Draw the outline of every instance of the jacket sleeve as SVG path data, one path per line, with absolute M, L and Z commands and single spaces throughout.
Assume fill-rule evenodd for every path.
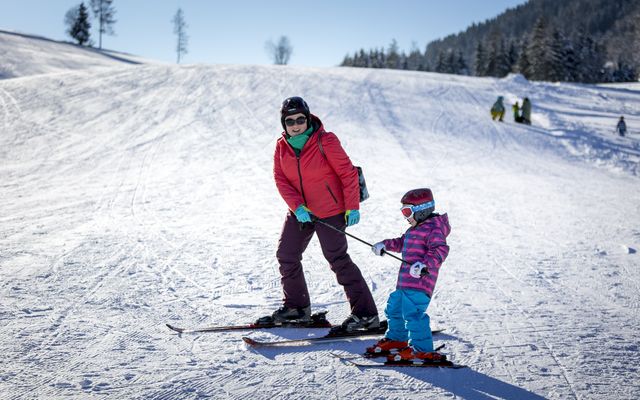
M 320 138 L 325 155 L 328 162 L 331 167 L 336 173 L 341 181 L 346 210 L 358 210 L 359 206 L 360 194 L 357 169 L 353 165 L 350 159 L 341 145 L 339 140 L 335 134 L 328 132 L 323 134 Z
M 449 252 L 449 247 L 446 241 L 446 238 L 441 229 L 434 229 L 427 239 L 427 251 L 424 258 L 423 263 L 427 265 L 429 270 L 438 270 L 447 257 Z
M 404 233 L 401 237 L 393 239 L 387 239 L 383 241 L 386 250 L 389 251 L 400 253 L 402 251 L 402 247 L 404 240 L 405 236 Z
M 290 183 L 283 172 L 279 154 L 280 142 L 278 142 L 274 155 L 274 165 L 273 170 L 275 182 L 278 190 L 281 196 L 292 211 L 296 210 L 298 206 L 304 203 L 301 193 Z

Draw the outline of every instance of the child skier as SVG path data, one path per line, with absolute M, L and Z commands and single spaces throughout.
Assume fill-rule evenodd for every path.
M 503 102 L 503 96 L 498 96 L 497 100 L 496 101 L 492 106 L 490 111 L 492 118 L 492 120 L 496 120 L 497 117 L 499 122 L 503 122 L 503 118 L 505 113 L 505 108 Z
M 616 128 L 617 133 L 618 131 L 619 136 L 623 137 L 626 135 L 627 131 L 627 129 L 626 124 L 624 120 L 624 116 L 621 116 L 618 122 Z
M 373 245 L 372 249 L 375 254 L 381 256 L 387 251 L 400 252 L 407 263 L 401 263 L 396 290 L 390 294 L 385 311 L 388 322 L 388 328 L 384 338 L 366 351 L 370 355 L 379 355 L 388 354 L 388 361 L 420 363 L 443 361 L 446 357 L 434 351 L 432 335 L 430 325 L 430 319 L 426 311 L 431 299 L 438 275 L 439 269 L 449 253 L 449 247 L 446 242 L 446 237 L 450 232 L 450 227 L 446 213 L 442 215 L 434 213 L 435 205 L 431 190 L 427 188 L 410 190 L 401 199 L 402 206 L 401 211 L 411 226 L 400 238 L 387 239 Z

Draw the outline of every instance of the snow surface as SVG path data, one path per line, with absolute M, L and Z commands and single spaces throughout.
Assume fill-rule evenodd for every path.
M 32 75 L 58 72 L 63 73 L 72 70 L 105 67 L 129 66 L 133 64 L 149 63 L 150 61 L 137 56 L 108 50 L 101 50 L 79 46 L 71 43 L 56 41 L 43 37 L 5 30 L 0 30 L 0 79 L 12 78 Z
M 91 61 L 82 70 L 0 80 L 0 341 L 0 398 L 191 398 L 316 399 L 457 398 L 560 399 L 639 398 L 640 281 L 638 251 L 640 247 L 640 89 L 633 87 L 529 83 L 518 75 L 499 80 L 410 72 L 341 68 L 322 69 L 269 66 L 170 66 L 157 64 L 94 69 Z M 275 251 L 286 208 L 276 191 L 271 170 L 274 144 L 280 133 L 278 112 L 281 101 L 290 95 L 303 95 L 328 129 L 337 133 L 355 164 L 363 166 L 371 195 L 361 208 L 362 220 L 349 232 L 371 242 L 400 235 L 407 227 L 398 210 L 403 192 L 426 185 L 433 189 L 438 210 L 449 213 L 451 252 L 444 265 L 429 312 L 433 327 L 447 330 L 437 339 L 451 359 L 470 368 L 459 370 L 417 369 L 361 370 L 330 356 L 329 351 L 358 354 L 374 340 L 257 351 L 244 346 L 240 333 L 176 335 L 164 323 L 185 326 L 244 323 L 276 310 L 282 297 Z M 345 296 L 313 240 L 303 260 L 315 310 L 328 310 L 330 321 L 339 322 L 349 314 Z M 375 257 L 367 246 L 351 240 L 350 254 L 363 271 L 381 312 L 395 284 L 398 262 L 388 257 Z M 505 123 L 491 122 L 488 109 L 498 94 L 510 102 L 528 95 L 533 103 L 533 126 L 515 125 L 509 112 Z M 294 338 L 321 334 L 325 331 L 277 329 L 244 333 L 259 339 Z M 617 118 L 624 113 L 631 135 L 621 139 L 612 134 Z M 86 58 L 68 53 L 69 63 L 84 64 Z M 50 73 L 55 67 L 34 65 Z

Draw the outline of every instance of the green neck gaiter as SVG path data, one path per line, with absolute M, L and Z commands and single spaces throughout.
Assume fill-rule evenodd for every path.
M 302 149 L 308 140 L 310 136 L 313 132 L 313 128 L 311 125 L 307 130 L 300 134 L 295 136 L 289 136 L 287 139 L 288 143 L 293 147 L 297 155 L 299 155 Z

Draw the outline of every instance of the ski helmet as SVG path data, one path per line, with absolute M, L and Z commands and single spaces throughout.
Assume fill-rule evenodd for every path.
M 432 192 L 429 188 L 422 188 L 418 189 L 414 189 L 407 192 L 401 199 L 401 203 L 411 205 L 415 207 L 413 210 L 413 217 L 416 222 L 420 223 L 427 219 L 435 210 L 435 204 Z
M 310 111 L 308 105 L 303 98 L 296 96 L 287 98 L 283 101 L 281 109 L 281 123 L 286 132 L 285 117 L 296 114 L 300 113 L 304 114 L 308 122 L 310 118 Z

